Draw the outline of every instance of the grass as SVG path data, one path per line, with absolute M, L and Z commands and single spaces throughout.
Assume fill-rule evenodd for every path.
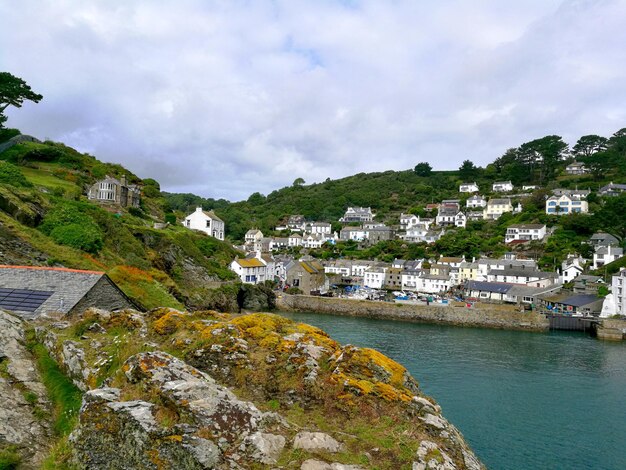
M 58 436 L 66 436 L 73 430 L 77 421 L 77 414 L 81 405 L 82 397 L 82 393 L 59 368 L 56 362 L 52 359 L 43 345 L 36 342 L 34 335 L 34 331 L 30 330 L 27 334 L 29 348 L 35 357 L 39 369 L 42 377 L 42 381 L 47 391 L 49 399 L 52 405 L 53 413 L 53 429 Z
M 76 183 L 62 179 L 52 173 L 52 171 L 27 167 L 20 167 L 20 169 L 28 181 L 32 183 L 36 186 L 41 186 L 50 189 L 59 188 L 70 191 L 75 191 L 77 188 Z
M 0 470 L 10 470 L 17 469 L 21 462 L 21 457 L 17 450 L 17 446 L 9 445 L 0 449 Z

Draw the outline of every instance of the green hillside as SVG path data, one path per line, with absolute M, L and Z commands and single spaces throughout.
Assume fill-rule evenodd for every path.
M 34 264 L 106 271 L 131 298 L 145 308 L 160 306 L 207 308 L 210 304 L 211 289 L 235 278 L 227 266 L 237 253 L 231 245 L 180 226 L 169 210 L 166 200 L 161 196 L 158 183 L 150 179 L 143 180 L 119 165 L 100 162 L 95 158 L 58 143 L 22 142 L 0 152 L 0 262 L 6 264 Z M 125 208 L 96 204 L 85 198 L 89 186 L 107 175 L 117 178 L 125 176 L 129 183 L 142 185 L 141 207 Z M 173 224 L 163 229 L 153 229 L 154 223 L 169 220 Z
M 476 181 L 483 196 L 492 196 L 491 186 L 495 181 L 510 180 L 518 189 L 523 185 L 535 185 L 539 187 L 529 198 L 513 197 L 514 203 L 523 202 L 524 210 L 521 214 L 505 216 L 493 223 L 478 222 L 448 235 L 434 247 L 404 246 L 399 242 L 386 242 L 368 251 L 358 251 L 355 246 L 345 245 L 331 251 L 316 252 L 320 255 L 346 256 L 411 256 L 416 254 L 477 255 L 481 253 L 500 253 L 508 249 L 501 243 L 507 224 L 540 222 L 559 227 L 547 247 L 537 247 L 535 255 L 544 258 L 544 266 L 553 265 L 570 250 L 584 250 L 580 243 L 597 228 L 619 233 L 609 215 L 599 216 L 547 216 L 544 212 L 544 200 L 550 189 L 559 188 L 597 189 L 611 181 L 626 183 L 626 127 L 609 137 L 592 135 L 582 136 L 571 148 L 558 136 L 548 136 L 525 143 L 516 148 L 506 150 L 502 156 L 482 169 L 467 159 L 457 171 L 432 171 L 427 163 L 418 163 L 413 170 L 357 174 L 349 177 L 307 185 L 297 180 L 291 185 L 264 195 L 255 192 L 245 201 L 230 203 L 225 200 L 206 199 L 190 194 L 166 194 L 166 201 L 181 215 L 200 205 L 207 209 L 213 209 L 226 223 L 227 234 L 233 241 L 242 241 L 246 230 L 259 227 L 267 236 L 290 215 L 301 214 L 309 220 L 334 222 L 333 230 L 341 228 L 337 222 L 348 206 L 370 206 L 377 215 L 375 220 L 397 225 L 401 211 L 429 216 L 424 210 L 426 204 L 447 199 L 460 199 L 463 205 L 469 195 L 458 193 L 459 183 Z M 574 160 L 584 163 L 592 172 L 582 175 L 565 175 L 565 167 Z M 597 213 L 603 206 L 603 201 L 593 196 L 589 199 L 591 212 Z

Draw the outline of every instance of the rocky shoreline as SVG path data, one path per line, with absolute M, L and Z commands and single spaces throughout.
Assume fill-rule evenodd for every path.
M 0 403 L 0 416 L 8 416 L 31 388 L 38 394 L 37 406 L 49 411 L 36 414 L 34 405 L 19 408 L 26 427 L 20 434 L 0 426 L 0 452 L 7 450 L 20 457 L 22 468 L 36 468 L 43 458 L 42 451 L 48 446 L 65 449 L 62 454 L 50 457 L 57 467 L 124 469 L 128 468 L 263 469 L 337 470 L 392 469 L 447 470 L 484 468 L 457 429 L 441 414 L 441 408 L 423 392 L 404 367 L 372 349 L 340 345 L 320 329 L 270 314 L 248 314 L 236 316 L 210 311 L 190 313 L 162 307 L 146 313 L 129 310 L 110 312 L 91 308 L 77 318 L 31 323 L 0 311 L 0 342 L 5 373 L 0 382 L 16 399 Z M 47 352 L 83 397 L 70 434 L 58 435 L 52 432 L 56 405 L 47 403 L 36 373 L 22 379 L 25 371 L 37 371 L 36 361 L 28 357 L 33 344 Z M 33 448 L 30 443 L 35 431 L 43 448 Z M 18 377 L 30 384 L 25 391 L 16 381 Z

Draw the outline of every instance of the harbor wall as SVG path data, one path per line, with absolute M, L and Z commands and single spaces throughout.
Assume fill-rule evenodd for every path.
M 468 327 L 477 327 L 501 329 L 536 331 L 547 331 L 549 327 L 549 322 L 545 316 L 534 312 L 521 312 L 513 305 L 486 304 L 475 305 L 468 309 L 464 303 L 453 303 L 449 306 L 394 303 L 375 301 L 282 294 L 276 302 L 279 309 L 287 311 L 302 311 L 338 315 L 416 322 L 434 323 Z
M 612 341 L 621 341 L 626 339 L 626 319 L 614 319 L 608 318 L 603 320 L 598 326 L 596 331 L 598 339 Z

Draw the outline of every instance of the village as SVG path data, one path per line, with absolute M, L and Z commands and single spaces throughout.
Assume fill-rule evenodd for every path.
M 247 255 L 235 258 L 230 266 L 244 284 L 258 284 L 270 281 L 283 290 L 310 295 L 342 296 L 352 298 L 447 305 L 450 300 L 464 301 L 469 309 L 476 302 L 506 303 L 518 305 L 522 309 L 536 309 L 544 313 L 606 317 L 617 314 L 626 315 L 626 269 L 608 278 L 587 274 L 625 256 L 617 238 L 607 233 L 596 233 L 587 241 L 593 252 L 592 259 L 585 259 L 577 253 L 570 253 L 555 271 L 540 270 L 536 260 L 518 255 L 514 248 L 532 242 L 544 242 L 552 234 L 545 224 L 513 224 L 507 227 L 504 242 L 512 250 L 499 259 L 484 257 L 473 258 L 440 256 L 434 259 L 394 260 L 390 263 L 376 260 L 330 259 L 319 260 L 307 254 L 308 250 L 320 248 L 324 245 L 350 240 L 366 246 L 386 240 L 399 239 L 407 243 L 434 243 L 451 228 L 464 227 L 471 220 L 497 220 L 502 214 L 523 212 L 523 201 L 537 186 L 523 186 L 518 194 L 510 181 L 492 183 L 492 197 L 481 197 L 477 183 L 464 183 L 459 186 L 459 193 L 471 193 L 463 208 L 459 198 L 426 205 L 425 209 L 432 217 L 401 213 L 399 226 L 389 226 L 374 220 L 375 216 L 370 207 L 349 207 L 339 222 L 343 225 L 339 232 L 333 232 L 331 222 L 308 221 L 301 215 L 292 215 L 275 231 L 285 235 L 266 237 L 258 228 L 246 232 L 244 244 L 236 247 Z M 592 191 L 575 189 L 554 189 L 545 202 L 545 214 L 558 216 L 589 212 L 587 198 Z M 204 211 L 199 207 L 185 218 L 183 225 L 223 240 L 224 222 L 212 211 Z M 597 194 L 606 197 L 617 196 L 626 190 L 626 185 L 612 183 L 601 188 Z M 580 174 L 586 168 L 575 161 L 566 168 L 567 174 Z M 289 253 L 295 248 L 300 250 L 297 256 Z

